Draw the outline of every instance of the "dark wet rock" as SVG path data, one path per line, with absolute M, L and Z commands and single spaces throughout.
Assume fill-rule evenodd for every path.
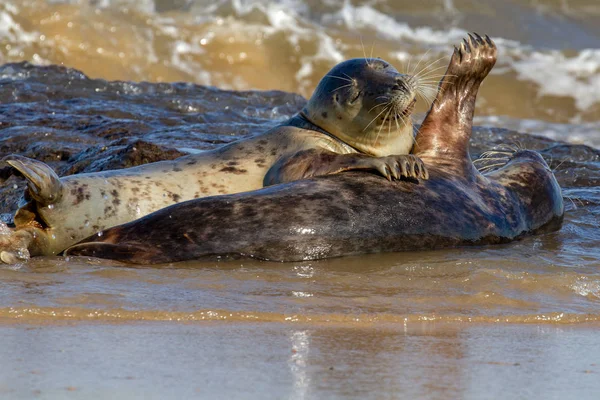
M 6 170 L 0 169 L 0 214 L 7 214 L 7 217 L 11 217 L 9 221 L 2 217 L 2 222 L 12 222 L 12 217 L 17 209 L 26 187 L 25 181 L 17 177 L 5 174 Z
M 85 150 L 75 156 L 64 166 L 57 171 L 61 176 L 79 173 L 95 172 L 116 169 L 121 169 L 158 161 L 174 159 L 186 154 L 180 151 L 160 145 L 156 145 L 139 139 L 132 140 L 128 138 L 124 138 L 107 146 L 95 146 Z
M 551 146 L 539 151 L 543 156 L 555 160 L 568 158 L 570 161 L 577 162 L 600 162 L 600 151 L 589 146 L 583 145 L 573 145 L 553 142 Z M 557 162 L 553 161 L 552 169 L 556 166 Z
M 553 140 L 539 136 L 521 133 L 505 129 L 493 127 L 474 127 L 470 150 L 472 156 L 477 157 L 482 153 L 498 146 L 509 146 L 517 148 L 535 150 L 539 151 L 558 144 Z

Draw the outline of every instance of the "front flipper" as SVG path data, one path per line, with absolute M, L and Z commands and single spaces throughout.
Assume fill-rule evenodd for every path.
M 28 187 L 31 197 L 43 205 L 47 205 L 55 203 L 62 197 L 62 184 L 57 174 L 47 165 L 39 161 L 17 155 L 9 155 L 1 160 L 9 165 L 21 174 L 28 182 Z
M 149 248 L 142 245 L 121 244 L 117 244 L 101 242 L 89 242 L 76 244 L 63 251 L 63 256 L 83 256 L 110 259 L 128 263 L 149 263 L 153 258 L 154 251 Z
M 413 155 L 394 155 L 382 157 L 374 157 L 361 153 L 341 154 L 321 149 L 310 149 L 301 151 L 288 158 L 281 159 L 272 166 L 265 176 L 263 183 L 266 186 L 319 176 L 339 173 L 350 170 L 372 170 L 377 171 L 389 180 L 396 179 L 403 177 L 418 179 L 428 179 L 428 172 L 423 162 L 417 157 Z

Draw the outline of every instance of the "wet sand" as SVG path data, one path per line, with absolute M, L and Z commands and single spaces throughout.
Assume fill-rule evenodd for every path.
M 5 321 L 0 327 L 0 397 L 15 399 L 153 399 L 176 398 L 234 399 L 397 399 L 596 399 L 600 389 L 600 325 L 556 325 L 439 324 L 427 322 L 409 326 L 380 324 L 358 328 L 340 325 L 322 326 L 311 324 L 279 323 L 144 323 L 110 324 L 71 323 L 53 324 L 9 324 Z

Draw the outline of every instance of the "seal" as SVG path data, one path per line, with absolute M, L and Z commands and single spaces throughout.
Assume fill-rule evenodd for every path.
M 505 243 L 527 235 L 552 231 L 561 228 L 564 212 L 561 190 L 552 172 L 541 156 L 534 151 L 520 150 L 511 154 L 507 163 L 497 170 L 480 173 L 471 161 L 469 149 L 476 95 L 481 83 L 495 64 L 497 52 L 492 40 L 473 34 L 455 49 L 434 101 L 417 135 L 414 152 L 427 166 L 431 178 L 423 182 L 387 181 L 373 174 L 354 172 L 299 181 L 251 192 L 193 200 L 165 208 L 136 221 L 106 230 L 99 236 L 95 235 L 66 250 L 63 254 L 101 257 L 132 263 L 155 264 L 218 256 L 251 257 L 268 260 L 287 261 L 309 260 L 367 253 L 425 249 L 454 246 Z
M 427 170 L 418 158 L 409 154 L 414 138 L 411 116 L 419 89 L 418 77 L 401 74 L 388 63 L 379 59 L 351 59 L 338 64 L 322 79 L 303 110 L 289 120 L 261 135 L 238 141 L 212 151 L 132 168 L 59 178 L 53 170 L 43 163 L 16 155 L 7 156 L 3 161 L 14 171 L 28 180 L 26 204 L 17 211 L 14 220 L 16 229 L 0 236 L 0 258 L 8 264 L 34 255 L 53 255 L 84 238 L 109 227 L 128 222 L 175 203 L 202 197 L 253 190 L 274 184 L 350 170 L 371 170 L 391 180 L 400 178 L 427 179 Z

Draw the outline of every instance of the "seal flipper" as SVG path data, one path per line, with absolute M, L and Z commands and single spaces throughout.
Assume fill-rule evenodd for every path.
M 455 47 L 447 70 L 439 85 L 438 93 L 418 133 L 411 153 L 423 158 L 427 164 L 439 165 L 447 169 L 454 170 L 457 175 L 471 176 L 474 172 L 468 149 L 471 136 L 476 97 L 480 85 L 496 63 L 497 50 L 495 44 L 487 35 L 483 38 L 476 34 L 469 34 L 469 38 L 464 40 L 459 49 Z
M 108 259 L 129 263 L 136 263 L 138 264 L 149 263 L 151 259 L 153 263 L 157 263 L 154 256 L 157 253 L 150 248 L 141 245 L 125 244 L 117 244 L 101 242 L 86 242 L 73 245 L 62 252 L 64 256 L 84 256 Z
M 62 193 L 62 184 L 58 176 L 52 168 L 42 162 L 18 155 L 8 155 L 10 156 L 4 157 L 2 161 L 8 164 L 22 175 L 28 182 L 28 186 L 30 194 L 35 200 L 44 205 L 53 204 L 60 200 Z
M 350 170 L 373 170 L 390 180 L 404 177 L 418 179 L 428 179 L 428 173 L 425 166 L 419 158 L 413 155 L 394 155 L 382 157 L 376 157 L 360 153 L 339 154 L 323 149 L 306 149 L 298 152 L 290 157 L 280 159 L 269 169 L 263 181 L 264 186 L 268 186 L 312 177 L 339 173 Z

